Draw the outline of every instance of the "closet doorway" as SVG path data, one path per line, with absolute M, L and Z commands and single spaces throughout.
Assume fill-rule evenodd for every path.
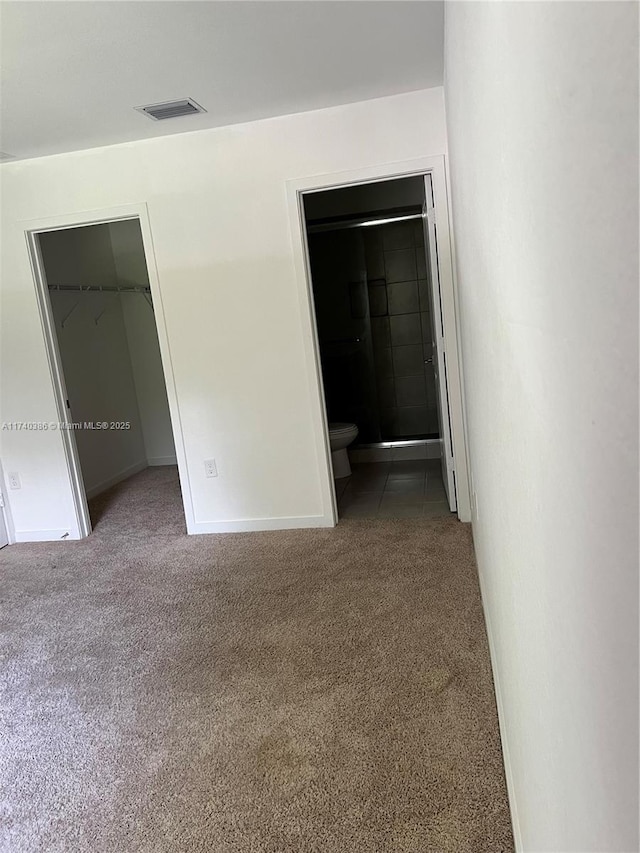
M 177 463 L 176 442 L 172 421 L 149 272 L 140 218 L 134 216 L 80 225 L 39 230 L 29 234 L 41 314 L 60 419 L 54 427 L 61 432 L 67 458 L 80 536 L 87 536 L 97 523 L 117 525 L 119 529 L 148 534 L 167 527 L 185 529 Z

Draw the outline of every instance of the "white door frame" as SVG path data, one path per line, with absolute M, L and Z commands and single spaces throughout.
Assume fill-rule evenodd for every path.
M 70 423 L 62 364 L 43 262 L 37 237 L 39 233 L 107 223 L 120 220 L 137 219 L 140 225 L 164 376 L 169 406 L 187 528 L 188 533 L 194 529 L 194 515 L 187 466 L 182 426 L 160 288 L 147 205 L 142 203 L 123 205 L 111 208 L 64 214 L 18 223 L 25 234 L 34 282 L 59 423 Z M 76 441 L 73 429 L 60 429 L 76 520 L 78 538 L 89 536 L 92 529 Z
M 450 420 L 446 349 L 444 343 L 440 264 L 433 198 L 433 181 L 430 173 L 424 176 L 424 185 L 425 193 L 422 216 L 423 233 L 431 284 L 431 306 L 430 317 L 432 333 L 432 358 L 438 405 L 438 418 L 440 437 L 441 465 L 443 482 L 451 511 L 457 511 L 456 481 L 455 474 L 455 461 L 453 452 Z
M 2 461 L 0 460 L 0 544 L 2 541 L 2 533 L 6 531 L 7 544 L 11 544 L 15 543 L 15 533 L 5 488 L 5 480 L 3 470 Z M 4 526 L 4 531 L 1 530 Z
M 325 402 L 302 198 L 306 193 L 405 177 L 431 175 L 433 187 L 444 332 L 448 371 L 448 395 L 456 482 L 458 518 L 462 521 L 471 522 L 471 509 L 465 424 L 463 411 L 461 358 L 460 354 L 459 329 L 451 244 L 451 231 L 444 155 L 440 155 L 346 171 L 287 180 L 286 187 L 294 259 L 304 342 L 306 367 L 311 396 L 313 425 L 324 515 L 327 522 L 336 524 L 337 510 L 331 462 L 327 416 Z

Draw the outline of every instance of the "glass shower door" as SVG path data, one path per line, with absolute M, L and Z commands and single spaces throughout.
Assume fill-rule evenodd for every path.
M 315 308 L 326 402 L 329 422 L 355 422 L 359 431 L 358 441 L 362 443 L 380 442 L 380 423 L 371 332 L 371 322 L 364 245 L 360 228 L 344 229 L 313 232 L 308 235 L 308 242 Z

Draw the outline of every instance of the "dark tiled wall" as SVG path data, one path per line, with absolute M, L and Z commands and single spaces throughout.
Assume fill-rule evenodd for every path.
M 368 295 L 364 247 L 362 232 L 366 229 L 348 229 L 309 234 L 309 248 L 326 405 L 329 421 L 353 422 L 358 425 L 360 442 L 367 443 L 380 441 L 380 429 L 374 360 L 370 337 Z
M 363 229 L 365 246 L 372 334 L 376 372 L 382 439 L 390 440 L 438 434 L 437 404 L 433 368 L 424 361 L 432 356 L 431 308 L 425 256 L 422 220 L 413 220 Z

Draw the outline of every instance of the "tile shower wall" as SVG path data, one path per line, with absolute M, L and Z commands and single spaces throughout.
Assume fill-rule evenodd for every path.
M 366 229 L 346 229 L 309 234 L 309 252 L 326 404 L 329 421 L 357 423 L 361 443 L 380 442 L 380 430 L 374 358 L 369 327 L 369 310 L 365 255 L 362 232 Z
M 433 367 L 424 361 L 432 356 L 431 308 L 425 256 L 422 220 L 413 220 L 363 229 L 366 259 L 373 347 L 375 360 L 382 440 L 395 440 L 438 435 L 437 403 Z

